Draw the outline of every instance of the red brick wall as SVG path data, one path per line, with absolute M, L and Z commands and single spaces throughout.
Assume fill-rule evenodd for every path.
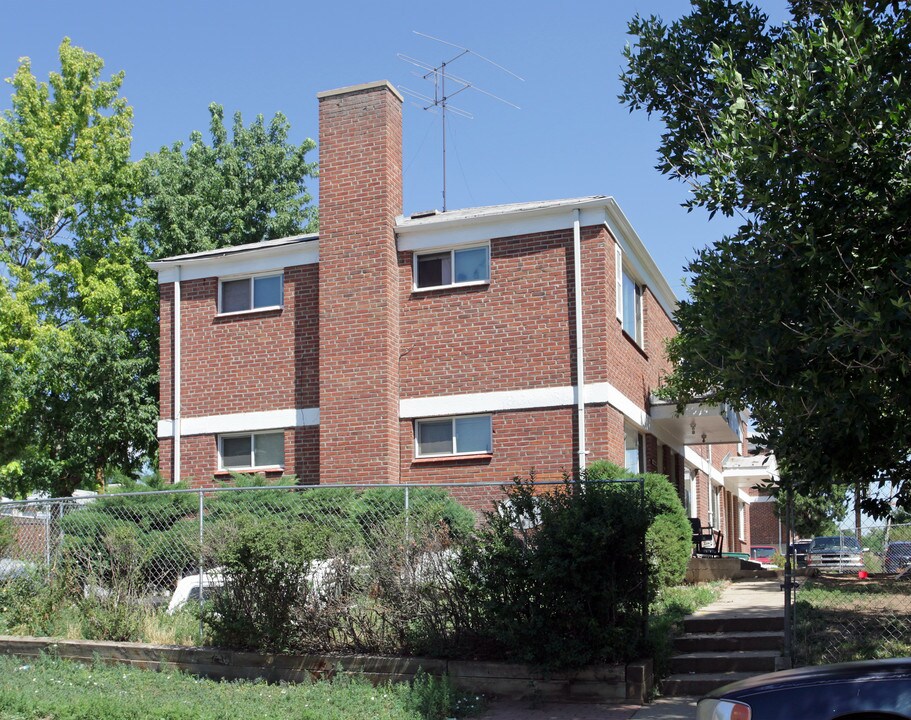
M 402 394 L 403 398 L 563 386 L 575 383 L 575 341 L 573 277 L 573 232 L 571 228 L 561 231 L 491 239 L 490 285 L 412 292 L 413 252 L 399 253 L 401 305 L 400 325 Z M 583 228 L 583 270 L 584 333 L 586 349 L 586 383 L 605 380 L 605 332 L 606 292 L 605 231 L 601 228 Z M 567 225 L 573 221 L 567 213 Z
M 181 385 L 183 418 L 282 409 L 316 407 L 318 402 L 318 267 L 314 264 L 284 268 L 284 309 L 217 317 L 218 277 L 181 282 L 181 314 L 182 336 Z M 173 415 L 173 376 L 172 351 L 174 284 L 161 285 L 162 306 L 161 351 L 162 357 L 160 401 L 162 418 L 171 419 Z M 193 445 L 183 438 L 181 475 L 199 481 L 217 471 L 217 455 L 186 454 Z M 168 479 L 172 479 L 173 441 L 163 439 L 159 444 L 160 472 Z M 296 463 L 288 462 L 287 472 L 299 472 Z M 211 446 L 215 443 L 214 436 L 208 436 Z
M 786 542 L 785 530 L 783 525 L 779 536 L 779 522 L 774 513 L 774 502 L 755 502 L 750 505 L 750 517 L 751 543 L 755 545 L 779 545 L 779 537 L 782 543 Z
M 560 231 L 491 239 L 491 284 L 418 293 L 412 293 L 413 252 L 400 253 L 402 397 L 413 397 L 569 385 L 575 382 L 574 302 L 571 227 Z M 585 227 L 582 232 L 584 325 L 586 356 L 586 383 L 609 381 L 644 409 L 648 395 L 669 368 L 663 349 L 663 338 L 675 333 L 674 325 L 648 290 L 643 295 L 647 354 L 625 335 L 616 317 L 614 286 L 614 241 L 604 227 Z
M 398 334 L 399 294 L 394 222 L 402 207 L 401 174 L 401 101 L 388 86 L 382 85 L 343 94 L 320 97 L 320 333 L 319 337 L 321 446 L 320 482 L 396 482 L 398 466 L 399 339 Z
M 259 473 L 264 479 L 273 480 L 286 476 L 294 475 L 299 483 L 318 483 L 319 461 L 319 429 L 314 426 L 309 427 L 291 428 L 284 430 L 285 455 L 284 470 Z M 193 487 L 208 487 L 231 478 L 231 473 L 217 471 L 218 461 L 217 437 L 213 435 L 194 435 L 182 437 L 182 479 Z M 172 449 L 172 439 L 162 440 L 161 445 Z
M 605 379 L 640 407 L 648 408 L 649 393 L 658 387 L 662 376 L 668 373 L 671 368 L 664 351 L 664 340 L 677 334 L 675 326 L 649 289 L 645 286 L 642 297 L 643 309 L 644 346 L 640 348 L 630 337 L 623 332 L 621 322 L 616 318 L 615 279 L 615 252 L 612 240 L 607 252 L 608 302 L 606 311 L 607 329 L 607 373 Z
M 160 417 L 164 419 L 171 419 L 173 415 L 173 323 L 174 301 L 174 283 L 159 285 L 160 304 L 159 353 L 160 370 L 159 391 Z M 160 450 L 161 462 L 163 469 L 165 464 L 165 456 Z M 170 474 L 171 464 L 171 458 L 167 463 L 167 470 Z
M 294 407 L 299 383 L 311 389 L 308 406 L 316 405 L 315 383 L 317 369 L 315 355 L 311 349 L 316 332 L 316 266 L 286 268 L 284 283 L 284 309 L 217 317 L 218 279 L 213 277 L 183 282 L 181 287 L 182 305 L 182 416 L 186 418 L 222 414 L 263 411 Z M 304 376 L 298 381 L 295 376 L 298 366 Z M 310 355 L 309 362 L 298 361 L 306 354 Z M 298 330 L 303 330 L 301 339 L 296 337 Z M 296 306 L 302 300 L 303 307 Z
M 400 426 L 401 450 L 401 477 L 403 482 L 418 483 L 465 482 L 507 482 L 516 475 L 526 478 L 533 469 L 538 478 L 544 480 L 559 480 L 564 472 L 571 473 L 575 463 L 576 409 L 571 407 L 502 412 L 492 414 L 493 454 L 487 459 L 415 459 L 413 420 L 402 420 Z M 587 408 L 587 424 L 594 440 L 590 445 L 592 459 L 605 459 L 623 465 L 622 416 L 613 408 L 603 405 Z M 621 430 L 620 442 L 608 443 L 609 435 L 605 432 L 591 432 L 595 428 Z

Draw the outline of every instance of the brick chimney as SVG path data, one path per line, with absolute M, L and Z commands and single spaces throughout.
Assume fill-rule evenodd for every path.
M 397 482 L 399 470 L 399 298 L 397 259 L 394 228 L 396 216 L 402 213 L 402 96 L 386 81 L 382 81 L 319 93 L 319 210 L 320 214 L 319 253 L 320 483 Z

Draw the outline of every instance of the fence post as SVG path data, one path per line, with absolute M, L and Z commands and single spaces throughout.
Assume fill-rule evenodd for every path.
M 793 582 L 793 569 L 791 563 L 791 540 L 793 520 L 793 493 L 789 483 L 787 489 L 787 501 L 785 515 L 786 520 L 785 535 L 786 548 L 784 581 L 782 589 L 784 590 L 784 641 L 783 654 L 789 666 L 793 666 L 793 642 L 796 630 L 793 620 L 792 594 Z
M 410 499 L 409 486 L 406 485 L 404 489 L 405 519 L 405 535 L 406 553 L 407 551 L 407 545 L 410 539 Z
M 199 538 L 199 571 L 198 590 L 200 610 L 199 621 L 199 643 L 201 646 L 203 639 L 203 623 L 202 606 L 204 599 L 204 550 L 203 546 L 204 538 L 204 494 L 201 488 L 198 495 Z
M 50 558 L 51 554 L 51 522 L 50 522 L 53 504 L 49 503 L 47 509 L 45 520 L 45 564 L 47 581 L 50 582 L 51 564 Z
M 649 595 L 649 590 L 648 586 L 649 580 L 647 548 L 647 525 L 642 533 L 642 560 L 643 582 L 643 626 L 642 630 L 643 638 L 643 647 L 647 643 L 648 637 Z M 645 517 L 646 509 L 646 505 L 645 482 L 644 478 L 639 478 L 640 492 L 640 512 Z

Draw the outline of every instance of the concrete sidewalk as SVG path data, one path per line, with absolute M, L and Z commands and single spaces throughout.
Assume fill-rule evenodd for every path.
M 782 617 L 784 610 L 784 594 L 781 588 L 781 580 L 773 579 L 743 580 L 732 582 L 725 590 L 718 600 L 698 610 L 689 617 L 697 618 L 760 617 Z

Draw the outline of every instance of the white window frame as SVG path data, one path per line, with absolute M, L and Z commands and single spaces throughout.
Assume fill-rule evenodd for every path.
M 622 322 L 623 331 L 641 347 L 644 347 L 643 305 L 643 286 L 632 274 L 622 271 L 622 281 L 624 288 L 628 279 L 634 288 L 635 304 L 634 320 L 635 324 L 635 328 L 627 328 L 625 318 Z
M 746 536 L 745 532 L 746 516 L 746 503 L 741 500 L 738 500 L 739 504 L 738 513 L 738 536 L 741 541 L 745 541 Z
M 627 424 L 624 427 L 624 468 L 627 472 L 639 474 L 645 472 L 645 454 L 644 435 L 637 427 Z M 638 467 L 635 471 L 626 466 L 627 436 L 635 433 L 637 441 L 637 449 Z
M 623 259 L 623 252 L 619 244 L 615 244 L 615 296 L 616 316 L 625 334 L 630 338 L 641 348 L 645 347 L 643 300 L 645 286 L 634 273 L 630 272 L 625 266 Z M 626 278 L 632 283 L 637 306 L 634 313 L 635 323 L 635 328 L 628 328 L 625 323 L 624 290 Z
M 622 293 L 623 289 L 622 279 L 623 275 L 623 254 L 619 244 L 615 244 L 615 303 L 617 320 L 622 323 L 623 319 L 623 297 Z
M 249 470 L 276 469 L 284 469 L 285 464 L 283 456 L 281 464 L 276 465 L 255 465 L 255 449 L 254 436 L 267 435 L 278 435 L 282 436 L 282 452 L 284 456 L 285 444 L 284 431 L 282 428 L 262 431 L 237 433 L 226 433 L 217 435 L 218 463 L 218 471 L 241 472 Z M 254 463 L 247 466 L 236 466 L 226 467 L 224 463 L 223 442 L 225 438 L 242 438 L 246 437 L 251 439 L 251 459 Z
M 710 527 L 715 527 L 716 518 L 714 512 L 715 503 L 714 502 L 714 488 L 710 476 L 706 473 L 707 495 L 707 510 L 708 516 L 707 520 Z
M 716 529 L 720 529 L 722 520 L 721 513 L 721 488 L 712 484 L 710 477 L 709 480 L 709 524 Z
M 413 253 L 413 281 L 412 292 L 417 293 L 455 287 L 481 286 L 490 284 L 490 277 L 492 272 L 490 242 L 469 245 L 438 248 L 430 250 Z M 450 253 L 450 267 L 453 280 L 447 284 L 422 287 L 418 287 L 418 264 L 419 258 L 428 256 L 441 254 L 446 252 Z M 487 261 L 488 277 L 483 280 L 478 280 L 455 282 L 455 252 L 479 249 L 484 248 L 487 254 Z
M 688 476 L 690 503 L 688 510 L 690 514 L 689 517 L 698 517 L 699 513 L 698 508 L 698 478 L 696 470 L 690 470 Z
M 262 312 L 279 309 L 283 309 L 284 293 L 284 272 L 280 270 L 261 273 L 219 277 L 218 282 L 217 308 L 219 316 L 229 316 Z M 222 291 L 224 282 L 235 282 L 247 279 L 249 286 L 249 309 L 227 312 L 222 311 L 223 304 Z M 254 307 L 254 295 L 255 279 L 278 277 L 280 281 L 280 303 L 276 305 Z
M 492 415 L 488 413 L 481 414 L 423 418 L 414 420 L 414 449 L 415 459 L 484 455 L 489 455 L 493 453 L 493 430 Z M 456 429 L 456 419 L 487 418 L 489 425 L 488 452 L 474 450 L 461 452 L 458 449 Z M 453 452 L 433 453 L 422 453 L 420 447 L 419 436 L 419 429 L 422 423 L 438 423 L 445 420 L 449 420 L 451 424 L 451 432 Z

